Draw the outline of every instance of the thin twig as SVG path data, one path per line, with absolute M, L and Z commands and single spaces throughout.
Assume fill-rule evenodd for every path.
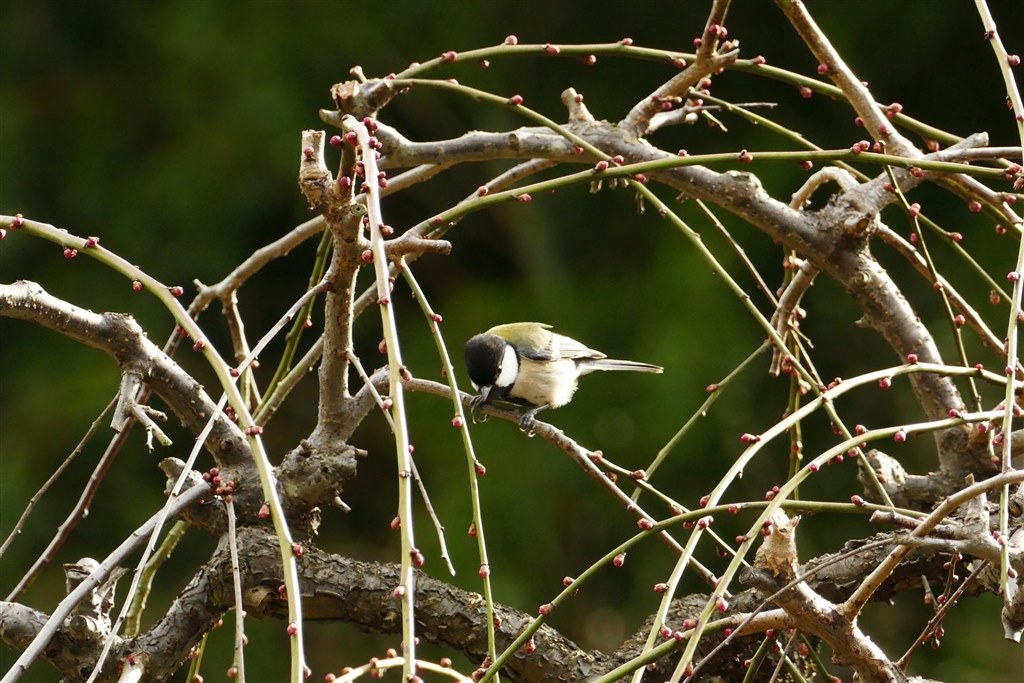
M 945 602 L 937 606 L 935 613 L 926 625 L 916 640 L 896 662 L 896 667 L 905 670 L 913 653 L 927 640 L 934 635 L 934 629 L 947 615 L 965 591 L 989 565 L 989 560 L 982 560 L 971 573 L 956 589 L 953 593 L 947 596 Z
M 1019 321 L 1021 303 L 1024 292 L 1024 240 L 1020 240 L 1014 268 L 1010 275 L 1012 281 L 1011 310 L 1008 317 L 1005 350 L 1008 370 L 1003 405 L 1016 407 L 1016 367 L 1018 359 Z M 1004 79 L 1006 94 L 1015 117 L 1019 139 L 1024 149 L 1024 103 L 1010 68 L 1009 56 L 1000 38 L 995 21 L 984 0 L 975 1 L 985 31 L 984 35 L 994 51 L 999 72 Z M 1010 589 L 1008 543 L 1003 542 L 1000 565 L 1000 592 L 1004 600 L 1005 610 L 1009 613 L 1014 592 Z M 1008 485 L 1004 485 L 1000 493 L 999 510 L 999 529 L 1002 539 L 1009 540 L 1008 526 L 1009 522 L 1008 502 L 1010 494 Z M 1011 439 L 1004 437 L 1001 452 L 1001 467 L 1004 474 L 1013 471 Z M 1007 436 L 1012 430 L 1013 411 L 1007 410 L 1002 421 L 1002 433 Z M 1021 219 L 1015 216 L 1014 224 L 1024 229 Z M 1000 201 L 998 205 L 1009 213 L 1009 207 Z
M 85 434 L 72 451 L 30 499 L 26 504 L 23 512 L 0 548 L 0 557 L 1 559 L 13 541 L 15 537 L 19 535 L 33 509 L 42 497 L 59 478 L 92 439 L 118 400 L 116 395 L 94 420 Z M 14 599 L 9 596 L 8 601 Z
M 415 567 L 422 564 L 422 555 L 415 544 L 411 488 L 412 462 L 402 375 L 407 372 L 402 359 L 394 308 L 391 304 L 391 289 L 382 227 L 384 223 L 378 191 L 378 175 L 374 148 L 370 146 L 369 132 L 364 124 L 357 122 L 349 115 L 342 121 L 348 129 L 356 133 L 366 176 L 369 180 L 367 206 L 371 239 L 370 246 L 376 279 L 377 301 L 381 315 L 388 358 L 389 380 L 389 396 L 393 403 L 394 433 L 398 478 L 398 516 L 400 521 L 401 551 L 401 583 L 395 590 L 395 597 L 401 602 L 402 614 L 403 679 L 410 680 L 415 674 L 416 655 L 415 584 Z
M 91 473 L 75 505 L 60 525 L 51 541 L 15 587 L 6 598 L 7 602 L 17 600 L 56 555 L 79 521 L 83 519 L 93 500 L 105 476 L 128 436 L 128 431 L 124 430 L 113 438 Z
M 384 399 L 379 392 L 370 377 L 366 372 L 358 358 L 350 349 L 346 349 L 345 354 L 349 361 L 363 381 L 364 385 L 371 395 L 384 416 L 392 432 L 394 432 L 395 426 L 389 407 L 385 405 Z
M 412 475 L 424 502 L 425 508 L 434 526 L 440 549 L 440 556 L 445 562 L 450 574 L 454 576 L 456 572 L 451 560 L 446 541 L 444 525 L 440 521 L 432 504 L 427 490 L 413 458 L 411 458 Z M 372 379 L 366 372 L 358 358 L 350 349 L 345 352 L 350 362 L 362 379 L 367 390 L 371 395 L 387 421 L 392 432 L 394 431 L 394 422 L 389 408 L 385 404 Z
M 244 648 L 246 640 L 244 621 L 246 615 L 242 593 L 242 580 L 239 562 L 236 528 L 236 517 L 232 494 L 223 497 L 227 516 L 227 537 L 228 537 L 232 579 L 235 607 L 235 636 L 233 664 L 235 668 L 235 678 L 241 683 L 245 683 L 245 665 Z
M 160 546 L 142 570 L 143 576 L 138 589 L 132 599 L 132 605 L 125 620 L 125 637 L 136 637 L 140 632 L 141 620 L 147 601 L 152 589 L 153 581 L 159 568 L 168 560 L 179 542 L 183 539 L 188 527 L 184 521 L 178 520 L 172 525 Z

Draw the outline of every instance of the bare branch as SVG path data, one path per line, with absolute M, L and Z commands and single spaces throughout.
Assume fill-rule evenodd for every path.
M 901 681 L 905 677 L 872 640 L 860 629 L 855 620 L 843 619 L 835 605 L 816 593 L 805 583 L 801 582 L 789 590 L 777 595 L 774 601 L 783 608 L 801 631 L 811 633 L 827 641 L 834 651 L 837 662 L 851 667 L 867 681 Z M 777 511 L 771 532 L 758 552 L 755 567 L 744 575 L 744 580 L 768 595 L 774 594 L 796 577 L 798 564 L 795 541 L 795 534 L 799 518 L 790 519 L 781 511 Z
M 635 105 L 619 125 L 627 134 L 639 137 L 651 132 L 651 122 L 655 115 L 663 110 L 663 103 L 679 102 L 705 78 L 723 69 L 738 58 L 739 51 L 731 49 L 731 44 L 721 42 L 727 33 L 724 27 L 725 17 L 731 0 L 716 0 L 713 4 L 699 43 L 696 62 L 685 68 L 683 72 L 674 77 Z M 723 54 L 717 53 L 718 47 L 722 47 L 727 51 Z
M 32 321 L 56 331 L 72 339 L 105 352 L 120 364 L 123 372 L 142 376 L 192 432 L 198 434 L 215 412 L 215 405 L 200 384 L 150 341 L 142 329 L 130 316 L 116 313 L 93 313 L 50 295 L 35 283 L 22 281 L 8 285 L 0 284 L 0 316 Z M 205 445 L 222 467 L 250 460 L 248 445 L 236 425 L 221 415 L 216 418 L 214 427 Z

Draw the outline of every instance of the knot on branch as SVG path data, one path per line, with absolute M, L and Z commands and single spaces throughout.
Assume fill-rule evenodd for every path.
M 844 224 L 844 231 L 846 236 L 859 239 L 867 239 L 880 228 L 880 223 L 878 213 L 867 213 L 856 216 L 851 216 L 850 220 Z
M 314 447 L 306 440 L 288 453 L 276 470 L 278 488 L 293 530 L 297 535 L 313 536 L 319 524 L 319 508 L 335 502 L 342 492 L 344 482 L 355 477 L 357 472 L 357 458 L 364 456 L 366 452 L 347 444 L 329 445 Z
M 114 594 L 118 580 L 127 570 L 117 567 L 102 584 L 91 589 L 81 602 L 77 604 L 65 625 L 65 634 L 77 640 L 89 643 L 96 643 L 109 636 L 111 627 L 110 612 L 115 603 Z M 93 558 L 82 558 L 77 562 L 64 565 L 67 594 L 71 593 L 94 572 L 100 567 L 100 563 Z

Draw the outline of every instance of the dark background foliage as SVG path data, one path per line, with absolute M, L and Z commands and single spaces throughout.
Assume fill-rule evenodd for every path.
M 248 254 L 311 216 L 295 184 L 301 129 L 322 127 L 316 110 L 330 106 L 327 90 L 357 64 L 376 77 L 442 53 L 498 43 L 509 33 L 526 42 L 611 42 L 628 35 L 639 45 L 687 50 L 704 23 L 708 3 L 651 1 L 634 3 L 466 2 L 253 2 L 71 3 L 4 0 L 0 69 L 0 209 L 103 238 L 103 243 L 170 285 L 217 281 Z M 610 354 L 664 364 L 663 377 L 619 375 L 588 378 L 573 405 L 546 416 L 583 443 L 630 469 L 643 467 L 704 399 L 704 386 L 719 379 L 756 347 L 763 335 L 677 232 L 651 214 L 638 217 L 631 193 L 575 188 L 469 217 L 453 232 L 453 256 L 426 258 L 415 268 L 435 308 L 444 315 L 449 348 L 494 323 L 520 319 L 544 320 Z M 1015 144 L 1000 82 L 970 3 L 864 1 L 812 3 L 811 10 L 844 56 L 882 102 L 899 100 L 910 114 L 960 135 L 986 129 L 999 144 Z M 578 572 L 634 531 L 633 522 L 559 451 L 493 421 L 473 429 L 479 456 L 488 466 L 483 492 L 497 599 L 527 611 L 553 596 L 563 575 Z M 30 496 L 71 449 L 115 390 L 117 370 L 105 357 L 33 326 L 7 321 L 0 346 L 0 529 L 6 535 Z M 522 93 L 528 104 L 558 121 L 565 117 L 557 95 L 571 85 L 584 94 L 594 116 L 615 120 L 672 73 L 669 65 L 601 58 L 595 66 L 541 55 L 449 69 L 453 78 L 503 94 Z M 739 450 L 737 435 L 773 421 L 784 408 L 782 381 L 766 377 L 766 360 L 757 363 L 721 410 L 712 413 L 659 474 L 658 483 L 693 505 Z M 6 282 L 26 277 L 85 308 L 131 312 L 160 343 L 172 328 L 163 309 L 87 258 L 66 262 L 54 245 L 11 234 L 0 246 L 0 277 Z M 446 401 L 412 395 L 412 431 L 420 469 L 446 527 L 461 586 L 476 590 L 476 550 L 464 533 L 469 521 L 465 463 Z M 633 554 L 622 571 L 604 573 L 552 624 L 585 646 L 612 649 L 654 608 L 649 586 L 662 579 L 674 560 L 654 543 Z M 321 546 L 364 559 L 397 560 L 397 541 L 387 532 L 395 497 L 388 436 L 381 421 L 370 418 L 353 441 L 371 452 L 345 496 L 353 512 L 327 511 Z M 153 464 L 162 456 L 186 454 L 190 440 L 179 430 L 173 448 L 149 454 L 136 434 L 59 561 L 103 555 L 156 508 L 163 480 Z M 997 602 L 989 596 L 974 609 L 955 610 L 941 652 L 919 659 L 919 671 L 949 680 L 1010 679 L 1020 671 L 1021 651 L 1001 642 Z M 851 326 L 858 313 L 836 285 L 820 281 L 812 293 L 807 331 L 819 349 L 823 376 L 845 376 L 897 361 L 874 334 Z M 715 94 L 733 101 L 776 101 L 772 116 L 824 146 L 844 147 L 863 137 L 847 108 L 822 98 L 803 100 L 792 87 L 735 73 L 716 78 Z M 396 100 L 381 118 L 415 140 L 522 125 L 511 113 L 435 92 L 415 91 Z M 771 64 L 813 74 L 815 62 L 771 3 L 736 3 L 726 23 L 747 57 L 763 54 Z M 106 443 L 102 437 L 88 446 L 0 564 L 0 590 L 6 593 L 46 544 Z M 308 244 L 243 287 L 240 304 L 251 335 L 259 336 L 304 288 L 314 245 Z M 390 222 L 401 230 L 464 197 L 501 167 L 466 166 L 384 205 Z M 782 149 L 786 143 L 725 114 L 726 134 L 701 124 L 658 132 L 653 142 L 665 148 L 701 151 Z M 309 654 L 316 673 L 351 662 L 394 642 L 369 639 L 345 627 L 322 625 L 311 631 Z M 266 433 L 271 452 L 279 455 L 311 429 L 317 392 L 311 375 Z M 412 300 L 399 296 L 400 327 L 408 363 L 419 376 L 439 377 L 435 351 Z M 910 643 L 927 617 L 916 595 L 868 614 L 891 624 L 886 649 L 894 653 Z M 214 543 L 192 533 L 175 556 L 151 604 L 156 615 Z M 803 556 L 836 549 L 836 539 L 871 532 L 860 520 L 832 519 L 808 525 Z M 725 220 L 774 288 L 781 279 L 779 248 L 726 216 Z M 913 409 L 908 393 L 893 392 L 886 400 L 848 407 L 851 421 L 881 422 Z M 736 494 L 754 499 L 785 477 L 784 452 L 743 479 Z M 274 656 L 280 626 L 250 623 L 253 660 L 267 651 L 266 672 L 283 671 L 283 656 Z M 681 208 L 751 293 L 751 281 L 695 208 Z M 757 170 L 769 191 L 785 198 L 806 174 L 781 165 Z M 1012 52 L 1024 26 L 1016 1 L 991 2 Z M 28 602 L 46 611 L 61 592 L 63 577 L 52 569 L 25 596 Z M 379 322 L 369 316 L 358 324 L 358 347 L 368 366 L 378 365 Z M 936 193 L 925 194 L 953 230 L 968 215 L 963 207 Z M 1001 250 L 992 234 L 971 234 L 977 257 L 993 267 Z M 930 442 L 903 447 L 909 468 L 928 468 Z M 444 576 L 429 527 L 419 529 L 432 574 Z M 229 347 L 213 308 L 201 319 L 223 352 Z M 840 500 L 852 493 L 849 475 L 822 474 Z M 213 386 L 203 366 L 183 351 L 178 359 Z M 230 640 L 226 632 L 212 655 L 218 672 Z M 14 660 L 2 650 L 0 670 Z M 919 288 L 913 275 L 896 278 Z

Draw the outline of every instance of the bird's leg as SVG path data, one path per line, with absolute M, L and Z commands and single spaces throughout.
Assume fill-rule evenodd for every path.
M 546 408 L 550 407 L 550 403 L 530 409 L 520 416 L 519 422 L 520 430 L 524 432 L 531 437 L 535 435 L 533 430 L 536 419 L 536 414 Z

